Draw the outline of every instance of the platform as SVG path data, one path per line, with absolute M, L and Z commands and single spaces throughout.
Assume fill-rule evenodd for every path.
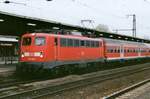
M 123 95 L 115 99 L 150 99 L 150 82 L 138 88 Z

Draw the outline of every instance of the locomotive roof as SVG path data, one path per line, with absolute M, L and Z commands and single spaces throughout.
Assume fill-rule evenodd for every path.
M 22 35 L 24 36 L 32 36 L 36 35 L 41 36 L 49 36 L 60 37 L 65 38 L 78 39 L 85 40 L 83 39 L 90 40 L 102 41 L 102 39 L 100 38 L 91 38 L 83 36 L 71 35 L 66 35 L 56 34 L 42 33 L 30 33 L 28 34 L 29 33 Z

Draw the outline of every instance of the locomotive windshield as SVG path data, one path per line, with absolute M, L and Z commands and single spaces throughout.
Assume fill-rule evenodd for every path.
M 24 37 L 23 40 L 22 45 L 27 46 L 31 45 L 31 37 Z
M 36 37 L 35 40 L 35 45 L 40 46 L 45 45 L 45 37 Z

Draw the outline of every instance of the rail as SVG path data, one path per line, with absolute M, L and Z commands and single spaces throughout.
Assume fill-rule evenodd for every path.
M 97 75 L 85 78 L 86 79 L 82 79 L 75 81 L 71 82 L 58 85 L 53 86 L 49 86 L 41 88 L 34 89 L 21 92 L 16 93 L 9 95 L 1 96 L 0 99 L 24 99 L 28 98 L 30 99 L 34 99 L 49 95 L 53 95 L 61 92 L 66 91 L 73 89 L 82 87 L 90 85 L 97 83 L 99 83 L 107 80 L 114 79 L 116 78 L 125 76 L 140 72 L 145 71 L 150 69 L 150 67 L 137 67 L 139 68 L 135 67 L 134 68 L 132 67 L 128 67 L 128 68 L 120 70 L 121 69 L 115 70 L 111 72 L 109 72 L 105 74 Z
M 110 95 L 103 97 L 103 99 L 114 99 L 126 93 L 139 87 L 149 82 L 150 82 L 150 79 L 146 79 L 148 80 L 145 80 L 133 85 L 121 90 L 114 93 Z

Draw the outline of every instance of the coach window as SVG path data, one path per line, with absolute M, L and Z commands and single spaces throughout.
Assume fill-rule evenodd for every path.
M 116 53 L 116 49 L 114 49 L 114 53 Z
M 140 51 L 143 52 L 143 50 Z
M 132 50 L 132 49 L 129 50 L 131 54 Z
M 108 49 L 108 53 L 111 53 L 111 49 Z
M 120 49 L 118 49 L 118 53 L 120 53 Z
M 36 37 L 35 40 L 35 45 L 40 46 L 45 45 L 45 37 Z
M 137 48 L 136 50 L 137 54 L 139 52 Z
M 110 53 L 110 48 L 107 48 L 107 53 Z
M 144 52 L 144 49 L 142 49 L 142 52 Z
M 67 40 L 65 38 L 61 38 L 60 40 L 60 44 L 62 48 L 63 47 L 67 46 Z
M 135 53 L 135 49 L 133 49 L 134 54 Z
M 124 53 L 126 53 L 126 49 L 124 49 Z
M 127 51 L 128 54 L 130 52 L 128 48 Z
M 107 49 L 107 53 L 109 53 L 109 49 Z
M 110 48 L 107 48 L 107 53 L 111 52 L 110 51 Z
M 135 54 L 136 53 L 136 49 L 134 49 Z
M 134 49 L 133 49 L 130 51 L 134 53 Z
M 23 40 L 22 45 L 26 46 L 31 45 L 31 37 L 24 37 Z
M 133 48 L 132 50 L 133 54 L 135 52 Z
M 113 53 L 113 49 L 112 50 L 111 48 L 110 53 Z

